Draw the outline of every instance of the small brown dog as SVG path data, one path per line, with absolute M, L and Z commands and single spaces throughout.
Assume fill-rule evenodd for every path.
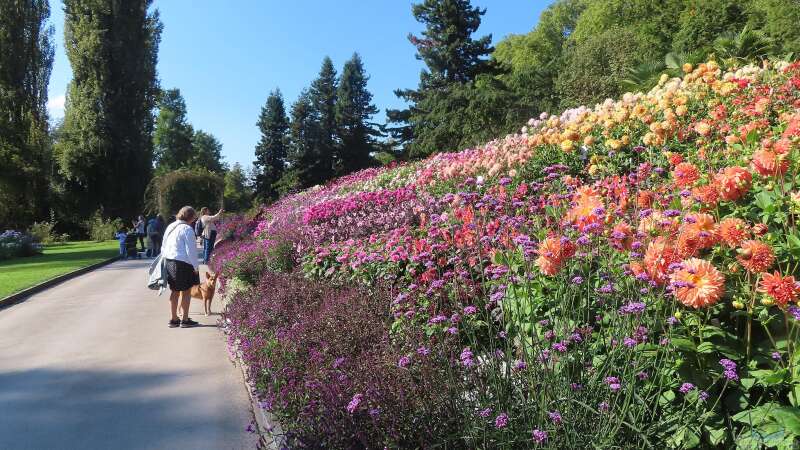
M 190 294 L 192 298 L 202 299 L 204 302 L 204 312 L 206 316 L 209 316 L 211 312 L 211 303 L 215 293 L 217 277 L 217 274 L 211 274 L 206 271 L 206 281 L 200 284 L 191 287 Z

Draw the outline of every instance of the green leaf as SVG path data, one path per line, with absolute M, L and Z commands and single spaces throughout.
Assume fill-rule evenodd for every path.
M 716 347 L 713 343 L 709 342 L 706 341 L 697 346 L 696 351 L 701 354 L 709 354 L 715 352 L 715 347 Z
M 713 445 L 719 445 L 725 442 L 727 436 L 726 427 L 718 428 L 713 428 L 706 426 L 705 428 L 709 436 L 709 442 Z
M 800 409 L 783 406 L 782 407 L 778 407 L 772 410 L 770 414 L 774 420 L 789 432 L 797 436 L 800 436 Z
M 675 395 L 674 391 L 670 390 L 661 393 L 659 400 L 658 399 L 659 405 L 664 406 L 669 404 L 674 401 L 675 397 Z
M 671 339 L 670 343 L 680 350 L 690 352 L 696 352 L 696 347 L 693 341 L 685 338 L 675 338 Z
M 748 424 L 753 427 L 759 426 L 767 421 L 769 417 L 769 410 L 763 407 L 767 405 L 765 405 L 760 407 L 745 410 L 738 413 L 732 417 L 733 420 L 742 423 Z
M 757 379 L 759 383 L 764 386 L 768 386 L 780 384 L 786 380 L 789 373 L 788 369 L 784 368 L 785 369 L 773 370 L 753 370 L 749 371 L 750 376 Z

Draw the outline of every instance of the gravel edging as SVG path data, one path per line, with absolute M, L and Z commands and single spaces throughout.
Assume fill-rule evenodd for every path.
M 119 255 L 105 260 L 58 276 L 34 286 L 28 288 L 4 298 L 0 299 L 0 310 L 15 304 L 21 303 L 30 297 L 47 289 L 63 282 L 79 276 L 119 260 Z

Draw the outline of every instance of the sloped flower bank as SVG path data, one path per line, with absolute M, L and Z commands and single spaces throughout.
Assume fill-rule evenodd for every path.
M 521 132 L 473 149 L 386 168 L 366 170 L 281 200 L 253 218 L 230 225 L 233 237 L 216 250 L 213 265 L 237 288 L 225 316 L 231 344 L 247 363 L 265 407 L 281 420 L 290 442 L 298 448 L 729 448 L 793 448 L 800 440 L 800 319 L 798 274 L 800 194 L 800 63 L 722 70 L 714 61 L 685 69 L 684 79 L 666 79 L 647 94 L 627 94 L 620 100 L 531 120 Z

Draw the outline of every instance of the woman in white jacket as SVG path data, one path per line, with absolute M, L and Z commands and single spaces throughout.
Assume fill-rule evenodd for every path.
M 196 211 L 191 206 L 183 206 L 176 216 L 177 220 L 168 226 L 164 233 L 164 239 L 162 243 L 162 255 L 165 260 L 166 276 L 171 292 L 170 296 L 171 318 L 169 322 L 169 327 L 176 327 L 187 328 L 197 326 L 197 322 L 188 317 L 189 306 L 191 297 L 190 290 L 192 286 L 199 284 L 199 268 L 195 233 L 192 224 L 196 217 Z M 180 319 L 177 314 L 178 301 L 179 297 L 182 314 Z

